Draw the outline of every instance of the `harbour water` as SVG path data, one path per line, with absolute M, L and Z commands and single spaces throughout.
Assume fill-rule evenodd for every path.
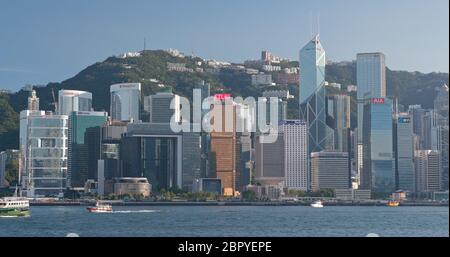
M 111 237 L 122 236 L 215 236 L 223 237 L 240 236 L 262 237 L 271 236 L 340 236 L 363 237 L 371 233 L 381 236 L 449 236 L 449 206 L 441 207 L 403 207 L 367 206 L 327 206 L 323 208 L 313 208 L 306 206 L 114 206 L 114 213 L 88 213 L 84 206 L 31 206 L 30 211 L 32 216 L 24 218 L 0 218 L 0 236 L 65 236 L 71 233 L 82 237 L 99 236 Z

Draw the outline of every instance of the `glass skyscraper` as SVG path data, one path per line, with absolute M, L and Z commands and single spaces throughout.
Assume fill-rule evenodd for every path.
M 411 117 L 408 113 L 399 113 L 396 118 L 395 121 L 394 139 L 396 167 L 397 183 L 397 189 L 399 189 L 411 192 L 415 192 L 415 173 L 413 164 L 414 150 L 413 125 Z
M 113 120 L 122 121 L 129 121 L 131 120 L 138 121 L 140 117 L 139 115 L 140 101 L 141 97 L 140 95 L 141 87 L 141 83 L 122 83 L 120 84 L 115 84 L 110 86 L 111 99 L 110 114 Z
M 377 53 L 361 53 L 357 54 L 357 114 L 357 145 L 356 149 L 357 161 L 356 165 L 357 171 L 358 184 L 361 183 L 360 179 L 364 163 L 363 164 L 365 158 L 363 155 L 365 151 L 363 143 L 363 133 L 364 135 L 363 127 L 365 115 L 364 110 L 364 105 L 366 101 L 370 101 L 371 98 L 382 98 L 386 97 L 385 58 L 383 53 L 375 52 Z
M 101 126 L 107 121 L 107 112 L 72 112 L 69 118 L 69 145 L 68 168 L 68 186 L 77 187 L 83 187 L 88 177 L 88 149 L 88 145 L 85 140 L 85 133 L 87 128 Z
M 364 109 L 363 140 L 364 149 L 363 156 L 363 171 L 361 174 L 361 187 L 364 189 L 370 189 L 376 194 L 388 194 L 394 192 L 396 184 L 395 167 L 393 147 L 392 100 L 387 98 L 373 98 L 365 102 Z
M 55 115 L 48 114 L 44 115 L 28 116 L 28 122 L 26 131 L 28 131 L 27 142 L 25 147 L 22 151 L 24 155 L 24 169 L 25 173 L 22 179 L 23 192 L 28 197 L 51 196 L 57 196 L 66 189 L 67 169 L 67 159 L 68 123 L 68 116 L 64 115 Z
M 299 66 L 300 64 L 300 87 L 299 92 L 300 114 L 300 119 L 307 121 L 309 126 L 309 152 L 316 152 L 332 148 L 333 130 L 326 125 L 326 99 L 325 76 L 325 67 L 326 63 L 325 52 L 320 42 L 318 34 L 304 46 L 300 51 Z

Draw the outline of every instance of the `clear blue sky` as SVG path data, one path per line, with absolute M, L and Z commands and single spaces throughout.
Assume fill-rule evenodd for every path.
M 354 59 L 357 52 L 380 51 L 385 53 L 387 65 L 392 69 L 427 72 L 436 71 L 449 72 L 449 0 L 323 0 L 319 1 L 303 0 L 175 0 L 147 1 L 129 0 L 125 1 L 105 0 L 46 0 L 32 1 L 16 0 L 12 1 L 0 0 L 0 88 L 16 90 L 26 84 L 43 84 L 61 81 L 71 77 L 89 65 L 113 55 L 128 51 L 134 51 L 143 49 L 143 38 L 147 38 L 147 49 L 161 49 L 176 48 L 186 53 L 194 52 L 198 56 L 220 60 L 237 61 L 259 58 L 261 49 L 267 49 L 276 55 L 297 60 L 299 50 L 311 36 L 311 17 L 317 32 L 316 16 L 320 16 L 320 35 L 329 59 L 337 61 Z

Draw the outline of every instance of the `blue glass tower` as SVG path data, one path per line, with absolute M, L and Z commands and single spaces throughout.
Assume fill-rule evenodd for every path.
M 326 66 L 325 51 L 320 42 L 318 34 L 300 50 L 300 56 L 299 60 L 300 68 L 300 87 L 299 92 L 300 114 L 300 119 L 307 121 L 309 130 L 309 153 L 316 152 L 332 148 L 333 136 L 333 131 L 326 123 L 326 99 L 325 76 L 325 64 Z
M 363 140 L 364 148 L 364 154 L 363 171 L 361 175 L 361 187 L 364 189 L 370 189 L 376 194 L 389 194 L 395 191 L 396 181 L 393 137 L 392 100 L 387 98 L 373 98 L 365 102 L 364 109 Z

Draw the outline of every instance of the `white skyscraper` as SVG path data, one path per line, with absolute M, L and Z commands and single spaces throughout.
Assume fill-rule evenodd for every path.
M 126 121 L 132 121 L 130 120 L 138 121 L 139 119 L 140 96 L 141 92 L 141 83 L 122 83 L 120 84 L 115 84 L 111 85 L 110 89 L 111 97 L 110 114 L 113 120 Z
M 309 188 L 308 149 L 307 136 L 308 138 L 308 128 L 306 122 L 299 120 L 285 120 L 279 125 L 279 130 L 283 132 L 284 139 L 285 177 L 285 187 L 294 189 L 307 191 Z
M 436 192 L 441 190 L 441 171 L 440 152 L 435 150 L 415 150 L 415 160 L 416 182 L 416 189 L 417 193 L 428 192 Z
M 58 115 L 46 114 L 42 113 L 34 113 L 26 117 L 21 117 L 21 126 L 20 130 L 26 134 L 26 139 L 24 140 L 21 134 L 21 140 L 20 151 L 22 156 L 21 165 L 21 177 L 22 193 L 28 197 L 51 196 L 58 196 L 66 189 L 67 173 L 67 155 L 68 115 Z M 22 123 L 22 118 L 27 121 Z M 22 110 L 21 115 L 26 112 Z
M 59 90 L 58 95 L 58 103 L 57 114 L 62 115 L 70 115 L 74 111 L 91 111 L 92 107 L 92 93 L 84 91 L 74 90 Z

